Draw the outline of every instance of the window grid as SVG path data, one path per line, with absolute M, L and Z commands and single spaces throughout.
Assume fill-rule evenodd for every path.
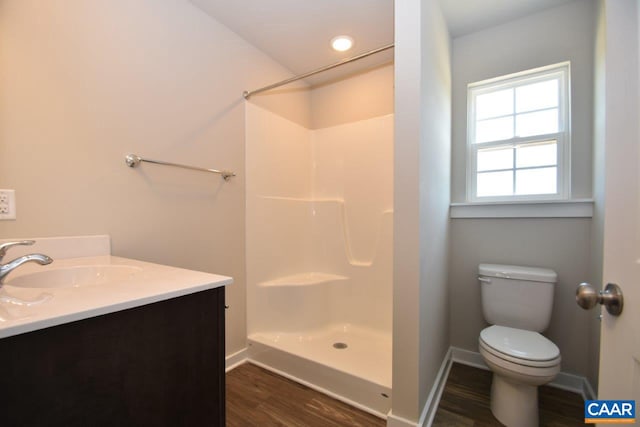
M 569 99 L 569 63 L 560 64 L 470 85 L 468 91 L 468 124 L 467 197 L 470 202 L 534 200 L 564 199 L 569 197 L 569 144 L 570 140 Z M 558 97 L 555 105 L 523 111 L 518 111 L 518 88 L 551 81 L 557 80 L 557 91 Z M 518 171 L 541 169 L 555 168 L 555 193 L 527 194 L 518 194 Z M 552 133 L 528 135 L 524 137 L 516 136 L 518 131 L 518 117 L 522 115 L 557 110 L 557 132 Z M 492 116 L 485 116 L 481 119 L 477 119 L 476 101 L 478 96 L 494 93 L 511 88 L 511 113 Z M 556 144 L 555 164 L 539 164 L 534 166 L 518 167 L 518 148 L 534 145 L 546 142 Z M 511 172 L 511 194 L 495 196 L 478 196 L 478 179 L 481 175 L 499 172 Z M 477 142 L 477 124 L 483 122 L 512 116 L 511 131 L 511 138 Z M 477 164 L 479 151 L 492 148 L 512 148 L 511 168 L 479 170 Z
M 509 117 L 514 117 L 518 115 L 528 114 L 533 113 L 552 110 L 558 109 L 558 107 L 547 107 L 549 108 L 545 108 L 530 110 L 525 111 L 527 112 L 509 114 L 494 116 L 477 120 L 475 122 L 479 122 L 497 119 Z M 514 122 L 514 126 L 513 130 L 515 136 L 515 119 Z

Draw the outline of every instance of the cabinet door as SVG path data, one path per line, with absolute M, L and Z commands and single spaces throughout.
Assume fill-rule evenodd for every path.
M 142 425 L 167 426 L 194 425 L 225 426 L 224 337 L 224 288 L 217 288 L 156 303 L 7 338 L 0 340 L 0 378 L 2 425 L 48 425 L 73 426 L 79 425 L 138 426 Z

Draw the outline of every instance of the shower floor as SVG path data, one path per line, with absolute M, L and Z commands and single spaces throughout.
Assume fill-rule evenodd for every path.
M 391 335 L 351 325 L 334 325 L 303 334 L 285 333 L 257 333 L 249 335 L 249 361 L 285 376 L 381 417 L 385 417 L 390 407 L 391 387 L 391 364 L 392 346 Z

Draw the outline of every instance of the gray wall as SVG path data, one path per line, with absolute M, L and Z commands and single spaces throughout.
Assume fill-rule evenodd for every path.
M 450 40 L 447 27 L 436 0 L 408 0 L 395 2 L 396 35 L 395 66 L 394 204 L 393 377 L 392 417 L 388 425 L 393 425 L 393 416 L 416 422 L 425 404 L 449 345 L 447 303 L 448 212 L 450 199 L 450 150 L 451 96 Z
M 572 93 L 571 97 L 572 123 L 571 148 L 571 174 L 572 198 L 591 198 L 592 140 L 593 55 L 594 23 L 595 4 L 593 0 L 578 0 L 571 3 L 482 31 L 454 39 L 453 44 L 453 106 L 452 201 L 465 202 L 466 132 L 467 84 L 516 72 L 570 60 Z
M 588 373 L 588 358 L 583 357 L 589 349 L 589 314 L 578 308 L 573 296 L 577 284 L 591 278 L 591 220 L 578 218 L 510 218 L 506 219 L 453 219 L 451 227 L 451 250 L 449 270 L 451 342 L 454 346 L 476 351 L 479 332 L 486 325 L 482 317 L 476 273 L 478 264 L 484 262 L 526 265 L 553 268 L 559 275 L 551 326 L 547 334 L 562 350 L 564 371 L 584 375 Z M 593 70 L 595 23 L 595 1 L 580 0 L 503 25 L 458 38 L 453 41 L 453 152 L 452 199 L 461 203 L 465 200 L 466 88 L 468 83 L 528 69 L 570 60 L 572 71 L 572 198 L 590 198 L 592 192 Z
M 480 289 L 477 279 L 477 268 L 480 263 L 512 264 L 551 268 L 558 273 L 558 283 L 555 290 L 555 298 L 551 324 L 546 334 L 560 349 L 562 356 L 562 371 L 586 376 L 588 359 L 584 357 L 588 347 L 589 334 L 588 321 L 590 313 L 579 308 L 575 302 L 575 289 L 578 283 L 589 280 L 590 233 L 591 219 L 543 219 L 475 219 L 453 220 L 451 227 L 451 253 L 449 273 L 451 345 L 478 352 L 478 334 L 487 325 L 483 318 L 480 300 Z
M 98 234 L 111 234 L 113 254 L 133 258 L 233 276 L 236 282 L 227 289 L 227 353 L 245 348 L 246 328 L 244 269 L 245 250 L 244 221 L 244 112 L 242 91 L 288 77 L 290 73 L 190 3 L 182 0 L 118 0 L 101 2 L 20 0 L 0 2 L 0 188 L 16 189 L 17 221 L 0 221 L 0 238 Z M 125 167 L 124 155 L 129 152 L 175 162 L 234 170 L 238 175 L 226 184 L 216 176 L 145 164 L 136 170 Z M 292 95 L 281 95 L 269 105 L 296 120 L 309 123 L 309 98 L 292 91 Z

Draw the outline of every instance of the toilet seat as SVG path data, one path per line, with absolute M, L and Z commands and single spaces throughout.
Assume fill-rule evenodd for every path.
M 560 364 L 560 352 L 557 346 L 545 337 L 536 332 L 495 325 L 482 330 L 479 340 L 480 347 L 485 351 L 500 359 L 519 365 L 536 368 L 554 367 Z

